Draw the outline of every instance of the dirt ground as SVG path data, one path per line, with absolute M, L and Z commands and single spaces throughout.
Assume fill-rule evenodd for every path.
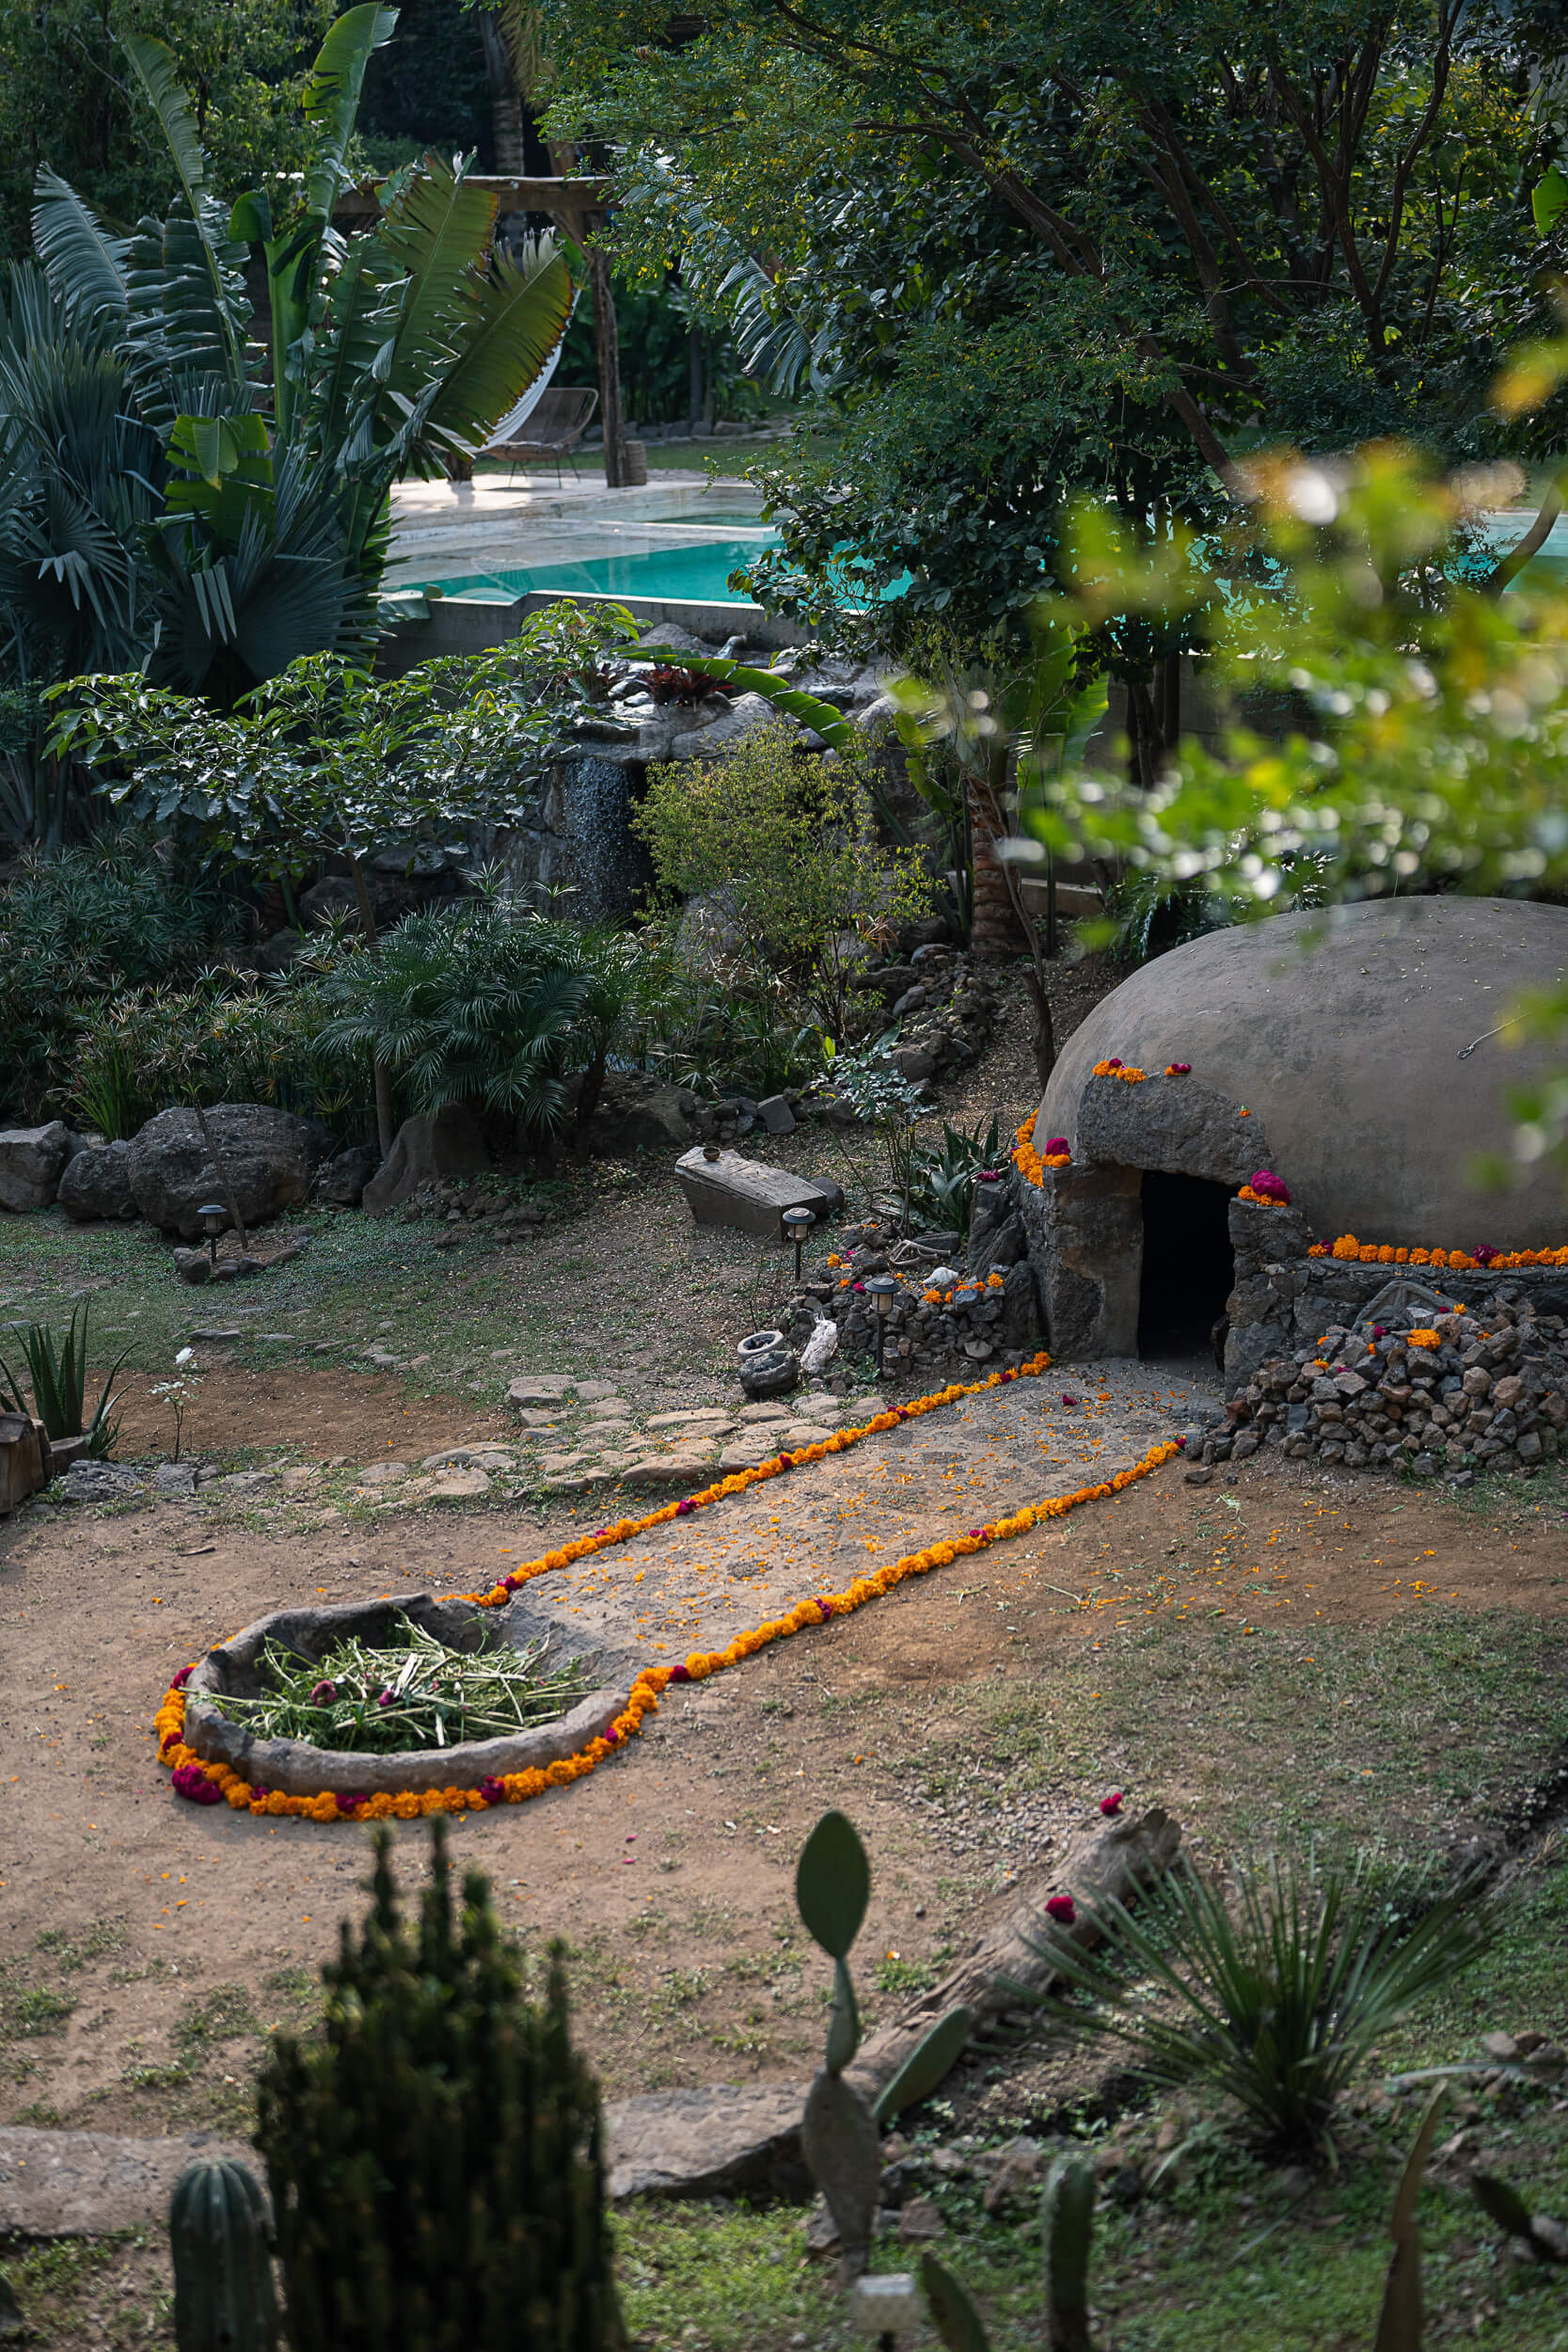
M 1551 1728 L 1532 1711 L 1533 1657 L 1514 1647 L 1473 1694 L 1459 1686 L 1490 1643 L 1540 1638 L 1562 1665 L 1557 1625 L 1568 1605 L 1563 1495 L 1542 1479 L 1467 1502 L 1385 1482 L 1306 1476 L 1297 1465 L 1244 1465 L 1227 1486 L 1191 1487 L 1178 1462 L 1116 1498 L 908 1585 L 853 1617 L 799 1636 L 699 1690 L 672 1693 L 638 1746 L 576 1788 L 455 1826 L 458 1855 L 488 1872 L 520 1934 L 567 1940 L 585 2042 L 607 2091 L 801 2071 L 818 2042 L 824 1985 L 794 1927 L 790 1872 L 805 1834 L 830 1803 L 851 1812 L 876 1858 L 877 1886 L 863 1942 L 873 2016 L 927 1982 L 990 1899 L 1112 1785 L 1172 1806 L 1199 1836 L 1235 1833 L 1237 1771 L 1294 1782 L 1298 1734 L 1323 1819 L 1374 1782 L 1380 1825 L 1425 1826 L 1441 1808 L 1444 1752 L 1471 1800 L 1488 1751 L 1506 1779 Z M 262 1526 L 165 1503 L 59 1516 L 0 1534 L 0 1621 L 11 1702 L 0 1744 L 0 1988 L 8 2031 L 0 2047 L 0 2118 L 131 2130 L 244 2123 L 259 2032 L 311 2013 L 315 1967 L 358 1905 L 365 1832 L 250 1818 L 176 1802 L 155 1762 L 150 1718 L 172 1670 L 265 1607 L 394 1589 L 466 1590 L 548 1546 L 549 1522 L 513 1510 L 409 1511 L 393 1525 Z M 369 1446 L 402 1403 L 364 1397 L 354 1438 Z M 713 1539 L 749 1497 L 705 1514 Z M 399 1834 L 412 1865 L 424 1839 L 419 1827 Z
M 256 1448 L 296 1452 L 300 1459 L 323 1463 L 339 1456 L 357 1465 L 384 1456 L 390 1446 L 418 1458 L 441 1449 L 511 1436 L 513 1427 L 499 1411 L 471 1401 L 435 1397 L 409 1402 L 403 1383 L 394 1377 L 347 1374 L 341 1367 L 291 1364 L 276 1371 L 247 1369 L 244 1364 L 212 1360 L 209 1355 L 185 1424 L 183 1453 L 229 1458 Z M 123 1461 L 168 1454 L 171 1434 L 168 1407 L 153 1393 L 151 1377 L 133 1374 L 120 1393 L 121 1432 L 115 1453 Z

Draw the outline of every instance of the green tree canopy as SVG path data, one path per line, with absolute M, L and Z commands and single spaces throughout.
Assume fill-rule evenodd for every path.
M 821 386 L 839 437 L 766 476 L 784 505 L 784 553 L 772 577 L 802 610 L 823 604 L 835 551 L 854 546 L 870 589 L 900 584 L 903 612 L 947 612 L 971 633 L 1016 615 L 1055 552 L 1055 519 L 1073 492 L 1102 494 L 1147 529 L 1158 506 L 1198 522 L 1222 513 L 1246 452 L 1275 439 L 1323 450 L 1398 431 L 1458 458 L 1485 456 L 1505 444 L 1481 395 L 1501 347 L 1535 306 L 1538 272 L 1562 252 L 1564 224 L 1538 231 L 1528 192 L 1559 142 L 1542 59 L 1553 38 L 1548 12 L 1474 0 L 1315 0 L 1285 11 L 1227 1 L 1006 0 L 956 8 L 899 0 L 716 0 L 692 40 L 673 36 L 650 0 L 605 11 L 577 0 L 542 0 L 552 54 L 565 61 L 557 122 L 601 135 L 622 158 L 625 241 L 683 252 L 718 309 L 771 326 L 776 364 Z M 1549 448 L 1562 416 L 1545 412 L 1515 445 Z M 1146 670 L 1163 647 L 1135 631 L 1120 654 Z

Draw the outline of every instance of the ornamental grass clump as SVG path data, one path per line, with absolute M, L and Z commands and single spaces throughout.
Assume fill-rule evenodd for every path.
M 390 1867 L 390 1834 L 377 1834 L 372 1906 L 357 1934 L 344 1922 L 339 1958 L 322 1968 L 327 2001 L 322 2028 L 306 2042 L 279 2033 L 259 2079 L 257 2144 L 266 2162 L 293 2352 L 618 2352 L 626 2340 L 613 2282 L 597 2085 L 571 2042 L 561 1946 L 553 1947 L 540 1999 L 530 1998 L 516 1956 L 504 1940 L 484 1877 L 470 1871 L 454 1904 L 442 1822 L 434 1823 L 433 1871 L 415 1927 L 404 1924 Z
M 586 1682 L 580 1661 L 546 1671 L 549 1636 L 519 1648 L 501 1644 L 468 1655 L 449 1647 L 400 1613 L 390 1644 L 376 1646 L 351 1637 L 315 1662 L 269 1641 L 258 1661 L 273 1687 L 256 1697 L 224 1696 L 223 1711 L 240 1718 L 256 1737 L 298 1740 L 325 1750 L 383 1753 L 449 1746 L 502 1737 L 557 1718 L 584 1694 Z
M 1338 2102 L 1376 2044 L 1412 2008 L 1476 1960 L 1490 1941 L 1490 1922 L 1476 1877 L 1440 1885 L 1431 1867 L 1364 1851 L 1346 1862 L 1274 1856 L 1237 1871 L 1233 1885 L 1188 1867 L 1174 1871 L 1131 1913 L 1115 1900 L 1078 1903 L 1102 1932 L 1096 1950 L 1054 1937 L 1046 1948 L 1067 1994 L 1045 2002 L 1050 2024 L 1067 2036 L 1120 2040 L 1152 2083 L 1218 2091 L 1239 2107 L 1252 2133 L 1273 2152 L 1333 2156 L 1333 2121 Z

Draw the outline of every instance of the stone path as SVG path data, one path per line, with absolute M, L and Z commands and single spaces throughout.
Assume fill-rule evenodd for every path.
M 1216 1407 L 1218 1378 L 1196 1376 L 1193 1369 L 1121 1364 L 1075 1366 L 986 1391 L 860 1442 L 856 1447 L 528 1583 L 515 1606 L 533 1624 L 550 1621 L 578 1647 L 591 1645 L 635 1664 L 674 1660 L 695 1647 L 716 1647 L 816 1592 L 843 1589 L 866 1570 L 1019 1507 L 1107 1479 Z M 753 1408 L 726 1420 L 731 1436 L 706 1431 L 705 1451 L 726 1468 L 752 1462 L 821 1433 L 837 1400 L 826 1399 L 816 1420 L 801 1421 L 806 1405 Z M 521 1540 L 498 1548 L 498 1575 L 531 1556 Z M 712 1462 L 689 1459 L 682 1474 L 688 1487 L 714 1474 Z M 599 1504 L 607 1518 L 636 1512 L 635 1497 Z M 860 1400 L 841 1411 L 849 1424 L 868 1415 Z

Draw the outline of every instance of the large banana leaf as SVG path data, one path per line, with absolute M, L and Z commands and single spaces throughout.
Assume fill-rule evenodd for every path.
M 176 59 L 165 43 L 129 31 L 119 37 L 131 66 L 160 121 L 185 195 L 190 218 L 178 226 L 193 233 L 170 240 L 178 215 L 166 224 L 165 242 L 182 281 L 182 298 L 174 307 L 165 303 L 166 331 L 172 335 L 177 321 L 201 339 L 203 356 L 197 364 L 209 369 L 219 353 L 237 394 L 246 387 L 245 354 L 247 316 L 242 275 L 245 255 L 228 236 L 227 215 L 209 188 L 207 161 L 187 103 L 178 82 Z M 133 246 L 131 308 L 136 310 L 135 249 L 151 224 L 143 222 Z
M 499 251 L 487 274 L 473 286 L 469 312 L 462 326 L 454 358 L 441 378 L 439 393 L 430 411 L 430 431 L 463 446 L 480 446 L 548 361 L 569 325 L 573 301 L 572 278 L 562 255 L 544 247 L 522 268 Z
M 175 212 L 163 223 L 144 218 L 131 239 L 127 265 L 128 308 L 125 327 L 132 385 L 142 415 L 166 436 L 178 414 L 196 405 L 179 393 L 174 377 L 216 376 L 223 387 L 221 405 L 232 411 L 245 405 L 250 390 L 244 365 L 244 247 L 225 241 L 216 249 L 196 222 Z M 221 290 L 214 292 L 214 267 Z
M 390 199 L 377 231 L 383 250 L 407 278 L 387 384 L 389 391 L 411 399 L 432 376 L 443 373 L 452 359 L 475 274 L 481 271 L 490 247 L 497 214 L 497 198 L 458 177 L 438 156 L 429 155 L 420 173 L 410 176 Z
M 305 210 L 313 216 L 327 221 L 345 179 L 345 158 L 354 131 L 370 55 L 389 40 L 398 22 L 398 9 L 369 4 L 353 8 L 332 24 L 315 58 L 304 93 L 304 111 L 317 140 L 315 156 L 306 177 Z
M 117 322 L 123 319 L 128 303 L 124 275 L 130 241 L 111 234 L 74 190 L 45 167 L 38 174 L 32 220 L 35 246 L 52 289 L 74 318 L 92 318 L 103 313 Z

